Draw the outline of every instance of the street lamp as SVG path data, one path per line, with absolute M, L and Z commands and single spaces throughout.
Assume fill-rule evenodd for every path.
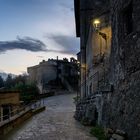
M 100 31 L 101 23 L 99 19 L 95 19 L 95 21 L 94 19 L 92 23 L 95 30 L 103 39 L 107 40 L 107 35 L 105 33 L 101 32 Z
M 95 19 L 93 22 L 93 26 L 95 29 L 95 31 L 98 31 L 100 27 L 100 20 L 99 19 Z

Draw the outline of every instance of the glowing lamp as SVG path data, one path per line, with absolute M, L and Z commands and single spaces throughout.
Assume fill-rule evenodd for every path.
M 97 30 L 98 30 L 100 26 L 100 20 L 96 19 L 93 21 L 93 25 L 96 31 Z

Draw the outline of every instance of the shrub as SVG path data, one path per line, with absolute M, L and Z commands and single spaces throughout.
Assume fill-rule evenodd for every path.
M 107 136 L 106 138 L 104 130 L 103 128 L 99 126 L 94 126 L 96 127 L 91 128 L 90 133 L 96 137 L 99 139 L 97 140 L 107 140 Z

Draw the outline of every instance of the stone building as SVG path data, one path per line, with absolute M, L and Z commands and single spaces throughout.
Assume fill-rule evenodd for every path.
M 11 116 L 9 115 L 14 115 L 14 113 L 15 113 L 17 112 L 13 112 L 18 109 L 19 109 L 20 105 L 20 101 L 19 92 L 17 91 L 0 91 L 0 121 L 7 119 Z
M 78 54 L 78 58 L 81 57 L 81 58 L 80 62 L 81 66 L 80 90 L 79 95 L 82 99 L 81 103 L 85 101 L 85 103 L 81 104 L 79 103 L 77 106 L 76 117 L 80 120 L 89 120 L 89 122 L 93 123 L 97 121 L 100 124 L 102 120 L 102 96 L 101 92 L 102 90 L 107 91 L 105 90 L 110 90 L 110 85 L 108 82 L 108 78 L 107 73 L 109 65 L 109 60 L 111 48 L 111 32 L 110 11 L 110 3 L 107 1 L 97 1 L 87 0 L 89 1 L 84 0 L 78 1 L 80 0 L 75 0 L 75 11 L 76 23 L 77 37 L 80 37 L 80 53 Z M 86 104 L 86 100 L 90 99 L 89 98 L 92 100 L 91 104 Z M 97 26 L 95 22 L 100 22 L 100 27 Z M 93 100 L 91 99 L 94 98 Z
M 86 1 L 77 1 L 79 0 L 75 1 L 75 11 L 77 31 L 77 37 L 80 37 L 81 43 L 80 47 L 81 65 L 81 96 L 84 97 L 91 93 L 96 88 L 93 88 L 93 83 L 95 78 L 92 77 L 99 71 L 101 76 L 103 73 L 103 69 L 105 73 L 105 68 L 103 63 L 103 59 L 108 59 L 110 54 L 111 34 L 110 18 L 109 16 L 110 14 L 108 2 L 104 1 L 102 2 L 98 1 L 94 3 L 92 0 L 88 2 Z M 98 31 L 93 27 L 93 23 L 96 18 L 100 18 L 100 21 L 102 24 L 100 28 L 100 31 Z M 94 76 L 98 78 L 98 74 Z M 105 4 L 102 6 L 103 2 Z M 106 7 L 104 6 L 107 5 Z M 102 64 L 102 69 L 101 67 Z M 87 80 L 90 79 L 92 80 Z M 96 87 L 96 82 L 95 85 Z
M 43 61 L 39 63 L 41 64 L 31 67 L 30 66 L 27 70 L 29 74 L 29 81 L 35 83 L 36 83 L 40 90 L 40 93 L 46 93 L 58 89 L 62 86 L 66 87 L 69 90 L 74 90 L 77 88 L 78 82 L 78 69 L 77 60 L 73 58 L 70 59 L 70 63 L 67 58 L 62 59 L 64 60 L 54 59 L 48 59 L 48 61 L 43 60 Z
M 77 104 L 76 109 L 75 118 L 79 120 L 85 120 L 89 122 L 89 123 L 98 124 L 106 128 L 110 128 L 114 130 L 118 129 L 127 133 L 128 139 L 133 140 L 139 140 L 140 138 L 139 131 L 140 133 L 140 121 L 139 117 L 140 111 L 140 104 L 139 100 L 140 96 L 140 62 L 139 55 L 140 47 L 139 43 L 140 39 L 140 20 L 139 16 L 140 6 L 140 1 L 136 0 L 110 0 L 112 1 L 104 0 L 75 0 L 75 7 L 76 27 L 77 37 L 80 37 L 80 50 L 81 76 L 80 91 L 79 95 L 81 100 Z

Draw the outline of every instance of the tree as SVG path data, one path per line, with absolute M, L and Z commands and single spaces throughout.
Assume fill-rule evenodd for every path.
M 5 87 L 10 90 L 10 89 L 14 89 L 17 85 L 21 84 L 25 85 L 27 81 L 27 76 L 25 75 L 20 75 L 13 78 L 12 77 L 10 74 L 7 76 L 7 78 L 5 82 Z
M 2 77 L 0 75 L 0 88 L 4 87 L 4 81 Z
M 36 85 L 32 83 L 33 84 L 27 84 L 26 82 L 26 84 L 19 82 L 21 83 L 16 84 L 16 86 L 14 88 L 15 90 L 19 90 L 21 94 L 20 93 L 20 98 L 23 102 L 24 100 L 24 103 L 28 103 L 33 100 L 36 100 L 38 98 L 39 92 L 39 91 Z
M 29 84 L 27 81 L 27 77 L 28 79 L 27 75 L 20 75 L 13 78 L 12 77 L 11 75 L 8 75 L 7 80 L 6 78 L 5 85 L 6 89 L 11 90 L 16 90 L 20 91 L 20 98 L 23 102 L 24 100 L 24 103 L 28 103 L 33 100 L 35 100 L 38 96 L 39 92 L 37 87 L 36 84 L 32 83 Z
M 9 89 L 10 88 L 13 86 L 13 80 L 11 75 L 9 74 L 7 77 L 6 81 L 5 82 L 5 87 Z

